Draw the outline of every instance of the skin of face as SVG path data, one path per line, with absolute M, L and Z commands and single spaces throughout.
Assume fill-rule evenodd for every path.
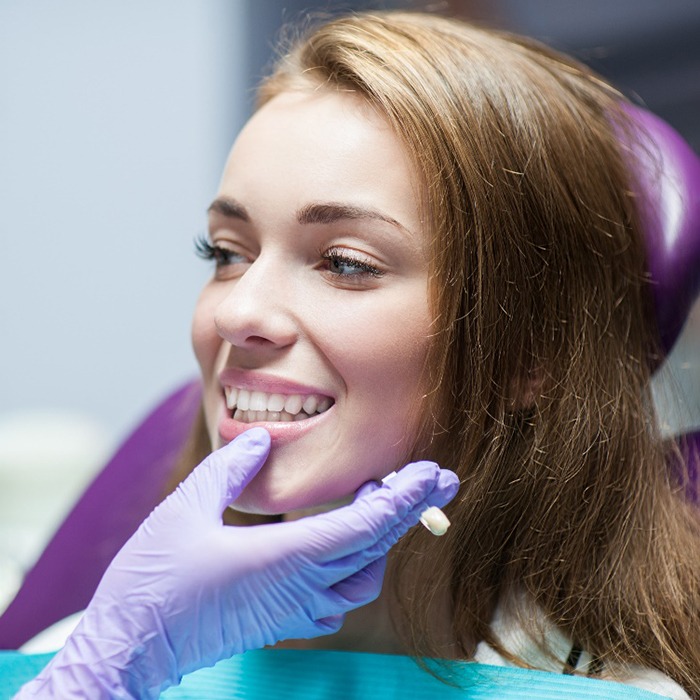
M 327 411 L 302 421 L 253 423 L 267 428 L 272 436 L 272 451 L 264 467 L 233 506 L 238 510 L 266 514 L 286 513 L 329 503 L 352 495 L 364 482 L 378 479 L 401 467 L 415 431 L 422 393 L 421 380 L 431 326 L 428 292 L 427 240 L 419 215 L 420 185 L 404 149 L 386 121 L 359 97 L 351 93 L 312 90 L 281 93 L 253 115 L 232 147 L 216 198 L 209 211 L 209 242 L 217 253 L 214 275 L 202 290 L 193 318 L 193 345 L 203 378 L 206 425 L 215 450 L 254 424 L 233 420 L 225 402 L 224 385 L 273 393 L 327 396 L 334 402 Z

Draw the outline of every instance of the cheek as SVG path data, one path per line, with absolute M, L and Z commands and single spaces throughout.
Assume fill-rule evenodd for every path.
M 430 330 L 431 318 L 425 294 L 414 291 L 412 294 L 407 293 L 382 309 L 377 309 L 375 317 L 369 319 L 369 331 L 364 338 L 364 352 L 360 346 L 356 351 L 366 354 L 366 368 L 389 380 L 397 380 L 399 385 L 412 382 L 415 386 L 416 375 L 425 358 Z
M 334 362 L 346 384 L 349 399 L 362 402 L 364 408 L 374 413 L 382 411 L 390 423 L 393 417 L 404 426 L 406 419 L 424 392 L 422 378 L 425 360 L 428 352 L 431 317 L 423 285 L 380 303 L 376 303 L 360 312 L 337 315 L 327 338 L 335 336 L 337 340 L 330 352 L 334 351 Z
M 216 370 L 219 353 L 223 347 L 223 342 L 216 329 L 214 321 L 214 314 L 217 304 L 216 296 L 209 290 L 205 288 L 200 295 L 194 310 L 191 327 L 191 339 L 194 353 L 200 368 L 200 373 L 204 391 L 203 398 L 203 405 L 208 434 L 212 445 L 216 446 L 217 436 L 217 413 L 220 397 L 216 376 Z

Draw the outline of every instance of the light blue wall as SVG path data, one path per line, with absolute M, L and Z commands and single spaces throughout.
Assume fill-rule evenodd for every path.
M 115 3 L 86 0 L 1 0 L 0 7 L 0 323 L 2 342 L 0 370 L 0 415 L 36 409 L 59 409 L 92 416 L 115 442 L 164 391 L 196 372 L 189 344 L 189 320 L 197 292 L 206 276 L 206 265 L 194 258 L 192 239 L 205 226 L 205 209 L 213 196 L 227 150 L 243 120 L 245 3 L 226 0 L 121 0 Z M 35 434 L 41 440 L 41 420 Z

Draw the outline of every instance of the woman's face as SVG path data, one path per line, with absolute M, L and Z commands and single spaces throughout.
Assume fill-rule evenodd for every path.
M 264 426 L 272 436 L 272 451 L 266 464 L 235 505 L 242 511 L 275 514 L 320 505 L 348 496 L 367 480 L 375 480 L 400 467 L 416 429 L 422 374 L 430 330 L 426 238 L 418 213 L 420 188 L 402 146 L 385 120 L 354 94 L 319 91 L 282 93 L 262 107 L 247 124 L 231 151 L 217 196 L 210 208 L 210 239 L 203 251 L 215 259 L 216 271 L 201 293 L 193 319 L 193 344 L 203 377 L 206 423 L 215 449 L 255 424 Z

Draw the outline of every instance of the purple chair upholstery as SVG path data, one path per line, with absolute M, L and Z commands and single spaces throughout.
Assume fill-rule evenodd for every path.
M 663 349 L 667 352 L 672 348 L 686 320 L 691 307 L 700 292 L 700 159 L 678 133 L 666 123 L 648 111 L 629 106 L 627 112 L 639 126 L 641 139 L 633 148 L 639 166 L 636 176 L 641 189 L 642 212 L 647 240 L 647 258 L 652 281 L 659 335 Z
M 160 404 L 132 434 L 90 486 L 59 529 L 27 577 L 21 589 L 0 620 L 0 649 L 15 649 L 47 626 L 86 606 L 105 568 L 122 545 L 162 497 L 165 483 L 196 415 L 201 393 L 199 383 L 193 382 L 181 387 Z M 638 108 L 630 107 L 630 112 L 648 139 L 637 154 L 642 169 L 638 174 L 649 247 L 649 262 L 661 340 L 666 352 L 670 349 L 682 327 L 693 300 L 700 288 L 700 161 L 680 136 L 661 120 Z M 700 436 L 694 435 L 688 441 L 700 445 Z M 691 473 L 698 474 L 697 461 L 691 463 Z
M 641 191 L 642 212 L 646 238 L 648 264 L 653 286 L 652 290 L 662 351 L 669 353 L 684 325 L 690 310 L 700 291 L 700 159 L 678 133 L 663 121 L 651 113 L 636 107 L 628 107 L 628 113 L 639 126 L 640 141 L 634 146 L 635 157 L 641 166 L 636 174 Z M 687 474 L 689 499 L 698 504 L 700 497 L 700 432 L 684 435 L 681 444 L 685 464 L 670 467 Z
M 136 428 L 90 485 L 53 537 L 36 563 L 27 575 L 19 592 L 0 619 L 0 649 L 15 649 L 53 623 L 86 607 L 106 567 L 121 547 L 160 500 L 169 475 L 188 435 L 200 403 L 201 390 L 198 382 L 190 382 L 174 391 Z

